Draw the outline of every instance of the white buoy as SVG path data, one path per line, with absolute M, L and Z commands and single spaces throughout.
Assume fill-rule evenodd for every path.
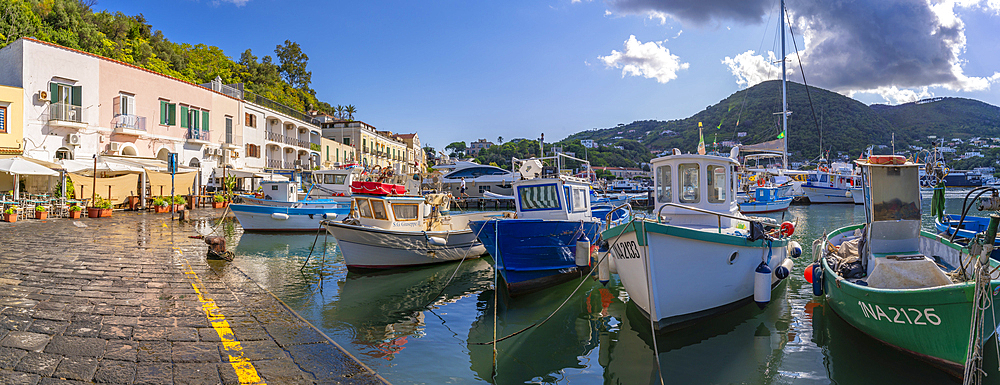
M 787 251 L 788 255 L 792 258 L 797 258 L 801 256 L 802 252 L 802 248 L 800 244 L 796 241 L 790 241 L 787 246 Z
M 598 279 L 602 284 L 606 285 L 610 280 L 610 261 L 612 257 L 611 253 L 607 253 L 600 261 L 598 269 Z
M 764 308 L 770 300 L 771 292 L 771 285 L 772 281 L 771 274 L 771 270 L 765 262 L 761 262 L 755 270 L 754 287 L 754 300 L 760 308 Z
M 609 260 L 609 273 L 613 274 L 617 274 L 618 273 L 616 263 L 616 259 L 614 258 L 614 254 L 610 252 L 610 249 L 607 253 L 607 257 Z
M 446 239 L 438 237 L 428 237 L 428 242 L 430 245 L 437 246 L 445 246 L 447 243 Z
M 288 214 L 282 213 L 272 213 L 271 216 L 273 219 L 278 220 L 286 220 L 289 218 Z
M 582 236 L 576 241 L 575 259 L 576 265 L 580 267 L 585 267 L 590 265 L 590 242 L 585 233 L 580 235 Z

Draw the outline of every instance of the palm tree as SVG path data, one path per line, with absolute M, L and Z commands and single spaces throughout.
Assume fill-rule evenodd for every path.
M 357 112 L 356 108 L 352 105 L 347 105 L 344 110 L 348 115 L 348 120 L 354 121 L 353 120 L 353 113 Z
M 503 142 L 503 138 L 502 136 L 498 136 L 498 144 L 502 144 Z
M 343 114 L 345 109 L 344 106 L 340 105 L 337 105 L 335 111 L 336 109 L 336 112 L 335 117 L 339 119 L 343 119 Z

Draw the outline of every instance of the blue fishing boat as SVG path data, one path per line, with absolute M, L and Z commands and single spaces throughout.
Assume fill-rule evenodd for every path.
M 520 164 L 520 179 L 513 183 L 516 212 L 512 215 L 470 222 L 470 226 L 496 262 L 496 269 L 503 279 L 510 295 L 518 295 L 543 289 L 578 277 L 589 270 L 590 244 L 596 244 L 600 233 L 605 227 L 605 218 L 615 221 L 627 220 L 631 215 L 626 206 L 617 210 L 609 206 L 596 210 L 592 207 L 589 193 L 591 184 L 585 179 L 561 172 L 559 167 L 542 165 L 546 161 L 561 165 L 567 162 L 578 162 L 589 169 L 589 162 L 562 154 L 552 157 L 524 160 L 513 159 L 515 165 Z M 586 247 L 578 247 L 578 241 L 583 241 Z
M 961 215 L 953 214 L 948 214 L 941 217 L 935 218 L 935 227 L 940 232 L 950 236 L 954 234 L 956 238 L 972 239 L 977 234 L 986 230 L 989 220 L 987 217 L 967 216 L 962 220 Z M 996 244 L 1000 245 L 1000 240 Z
M 789 196 L 782 196 L 779 187 L 757 187 L 754 191 L 753 197 L 746 201 L 738 203 L 741 213 L 761 213 L 776 212 L 786 210 L 789 206 L 793 198 Z
M 290 205 L 284 206 L 257 204 L 232 204 L 228 206 L 246 232 L 293 232 L 316 231 L 322 228 L 319 221 L 326 220 L 332 220 L 345 217 L 350 211 L 350 203 L 338 203 L 307 205 L 301 205 L 297 204 L 298 183 L 293 181 L 269 181 L 261 183 L 264 193 L 269 197 L 271 202 L 284 202 Z

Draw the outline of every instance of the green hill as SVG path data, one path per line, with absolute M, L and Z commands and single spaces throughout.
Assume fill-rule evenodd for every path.
M 995 106 L 975 100 L 960 98 L 934 98 L 893 106 L 876 104 L 870 107 L 893 125 L 898 139 L 902 135 L 911 140 L 925 140 L 927 136 L 932 135 L 945 139 L 957 138 L 964 139 L 975 136 L 984 137 L 995 137 L 1000 136 L 1000 107 Z
M 636 140 L 653 151 L 660 151 L 675 147 L 685 152 L 695 152 L 698 142 L 698 122 L 702 122 L 706 144 L 731 140 L 747 145 L 776 139 L 781 129 L 781 109 L 781 81 L 767 81 L 737 92 L 689 118 L 669 121 L 638 121 L 612 128 L 589 130 L 569 136 L 564 141 L 591 139 L 603 144 L 611 144 L 624 139 Z M 789 111 L 793 111 L 788 120 L 789 151 L 793 160 L 804 160 L 818 158 L 822 131 L 822 147 L 834 154 L 841 153 L 854 156 L 859 154 L 870 144 L 889 144 L 893 128 L 891 123 L 863 103 L 836 93 L 810 86 L 808 96 L 804 85 L 792 82 L 787 82 Z M 809 101 L 810 97 L 816 116 L 814 120 Z M 737 135 L 742 132 L 747 133 L 743 138 Z M 902 144 L 897 137 L 897 147 Z

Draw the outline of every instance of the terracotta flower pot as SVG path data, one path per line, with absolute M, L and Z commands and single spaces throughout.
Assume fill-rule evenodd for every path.
M 213 200 L 212 204 L 212 208 L 217 209 L 226 207 L 227 202 L 224 201 L 220 202 L 214 202 Z
M 48 212 L 46 211 L 35 211 L 35 215 L 36 219 L 43 220 L 47 219 L 47 216 Z
M 104 209 L 92 207 L 88 207 L 88 217 L 93 218 L 112 217 L 112 209 Z
M 169 212 L 169 206 L 154 206 L 155 212 L 156 213 L 165 213 Z
M 17 218 L 17 214 L 16 213 L 14 214 L 2 214 L 3 220 L 6 222 L 16 222 Z
M 175 212 L 184 210 L 185 209 L 185 205 L 175 204 L 175 208 L 174 210 Z
M 81 216 L 82 211 L 78 211 L 70 210 L 69 213 L 69 218 L 72 219 L 79 219 Z

